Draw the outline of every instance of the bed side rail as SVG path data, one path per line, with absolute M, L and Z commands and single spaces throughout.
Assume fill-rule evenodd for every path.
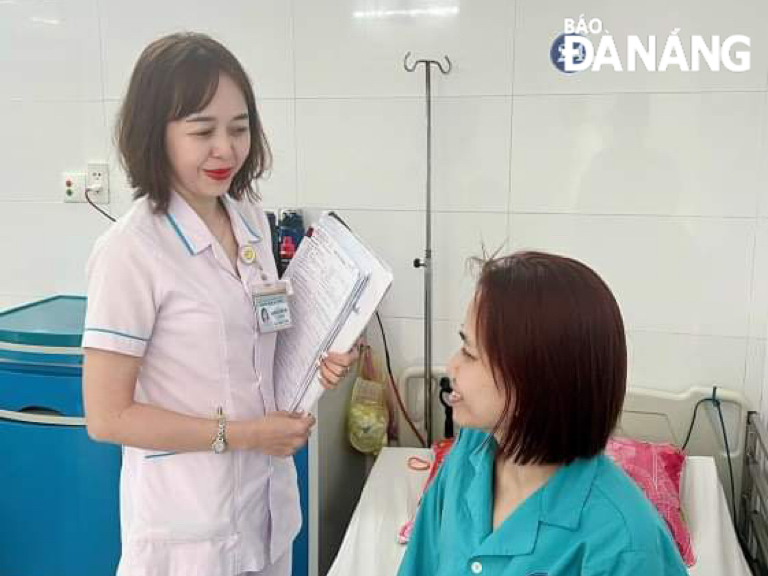
M 759 575 L 768 574 L 768 508 L 768 432 L 758 412 L 750 412 L 747 417 L 746 434 L 746 447 L 740 504 L 739 524 L 738 528 L 744 545 L 748 548 L 749 555 L 755 560 L 754 572 Z

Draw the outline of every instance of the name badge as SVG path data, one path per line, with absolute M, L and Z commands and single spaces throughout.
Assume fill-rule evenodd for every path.
M 290 328 L 292 323 L 288 297 L 292 292 L 289 282 L 280 280 L 276 282 L 257 285 L 252 294 L 254 308 L 259 332 L 264 333 L 270 333 Z

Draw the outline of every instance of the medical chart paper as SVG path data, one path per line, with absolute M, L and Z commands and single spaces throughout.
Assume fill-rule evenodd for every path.
M 351 347 L 364 329 L 392 282 L 392 274 L 388 266 L 384 263 L 332 213 L 325 213 L 312 228 L 312 233 L 304 238 L 284 275 L 290 280 L 293 292 L 289 299 L 293 321 L 293 327 L 278 333 L 274 369 L 275 399 L 279 410 L 310 410 L 324 390 L 319 380 L 318 359 L 326 350 L 345 351 Z

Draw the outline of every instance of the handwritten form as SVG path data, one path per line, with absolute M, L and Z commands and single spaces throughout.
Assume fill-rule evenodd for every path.
M 305 237 L 285 273 L 285 278 L 290 280 L 293 292 L 289 298 L 293 323 L 292 327 L 279 333 L 274 368 L 275 397 L 278 410 L 309 410 L 322 393 L 317 364 L 322 353 L 330 349 L 343 352 L 351 347 L 364 329 L 392 282 L 391 270 L 380 260 L 332 213 L 322 215 L 313 228 L 312 235 Z

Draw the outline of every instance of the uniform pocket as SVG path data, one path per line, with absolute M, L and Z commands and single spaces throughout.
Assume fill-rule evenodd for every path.
M 234 487 L 232 453 L 218 455 L 211 452 L 166 453 L 138 450 L 140 457 L 133 460 L 140 469 L 136 477 L 136 499 L 131 502 L 133 527 L 128 537 L 183 541 L 223 537 L 232 532 Z

